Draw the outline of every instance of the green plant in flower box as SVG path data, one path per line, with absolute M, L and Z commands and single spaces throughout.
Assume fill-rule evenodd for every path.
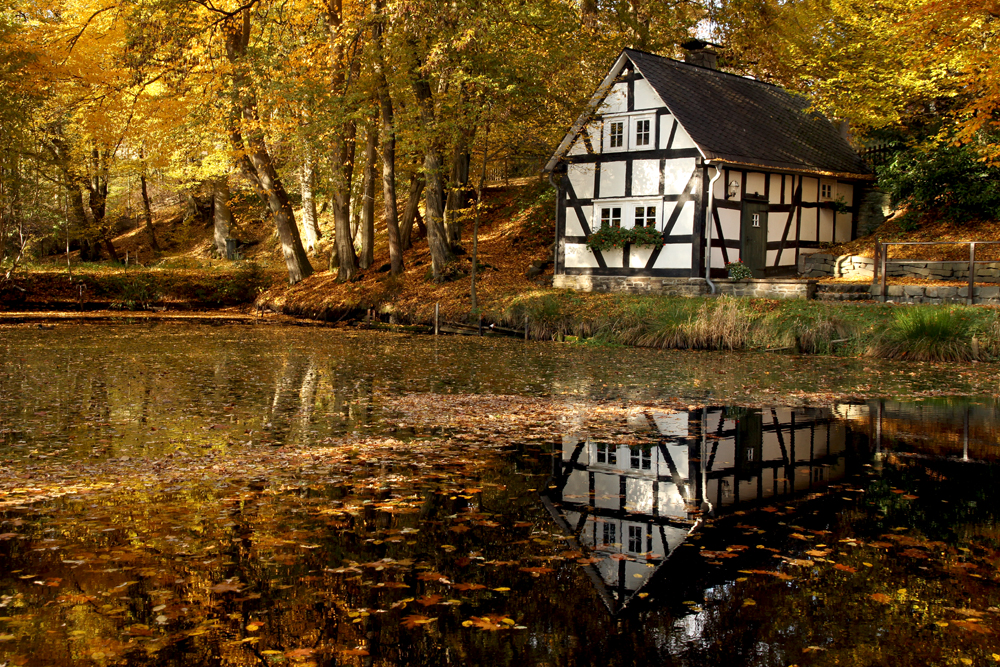
M 595 232 L 588 236 L 586 245 L 591 251 L 598 250 L 604 251 L 614 248 L 622 248 L 627 244 L 639 246 L 658 246 L 664 243 L 662 234 L 653 227 L 638 227 L 629 229 L 611 226 L 602 226 Z

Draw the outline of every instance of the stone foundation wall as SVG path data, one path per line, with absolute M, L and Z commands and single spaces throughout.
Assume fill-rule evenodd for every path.
M 886 289 L 886 300 L 898 303 L 919 303 L 940 304 L 953 303 L 964 304 L 968 303 L 968 285 L 964 286 L 888 285 Z M 1000 305 L 1000 286 L 987 286 L 974 287 L 974 305 Z M 877 298 L 881 295 L 880 285 L 871 286 L 871 294 Z
M 653 294 L 690 297 L 708 295 L 711 291 L 703 278 L 673 278 L 614 276 L 572 275 L 556 274 L 553 278 L 553 287 L 586 292 L 644 294 Z M 792 278 L 769 278 L 758 280 L 745 281 L 715 280 L 717 293 L 726 295 L 776 299 L 809 299 L 814 295 L 817 281 Z
M 874 277 L 874 259 L 866 257 L 846 255 L 836 256 L 820 253 L 800 255 L 798 269 L 799 275 L 812 278 L 830 277 L 863 278 L 870 279 Z M 913 260 L 902 263 L 887 263 L 887 276 L 917 278 L 933 280 L 968 280 L 968 262 L 954 261 L 936 263 Z M 976 280 L 993 281 L 1000 278 L 1000 262 L 976 262 Z

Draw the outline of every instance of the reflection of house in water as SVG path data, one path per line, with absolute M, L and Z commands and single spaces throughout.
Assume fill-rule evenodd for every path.
M 702 512 L 723 513 L 738 506 L 786 498 L 797 493 L 818 490 L 846 474 L 845 429 L 828 410 L 796 408 L 755 409 L 707 408 L 673 413 L 650 411 L 629 421 L 635 432 L 616 441 L 567 436 L 553 463 L 553 476 L 544 500 L 552 516 L 593 560 L 591 575 L 611 611 L 619 611 L 698 525 Z

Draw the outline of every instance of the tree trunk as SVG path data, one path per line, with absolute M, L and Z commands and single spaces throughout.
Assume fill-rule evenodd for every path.
M 419 173 L 415 173 L 411 176 L 407 201 L 404 209 L 403 216 L 400 222 L 400 250 L 404 251 L 412 247 L 412 230 L 414 222 L 419 214 L 419 203 L 424 187 L 424 182 L 422 177 Z
M 398 220 L 395 174 L 395 144 L 394 111 L 385 72 L 381 26 L 379 23 L 376 34 L 378 41 L 378 51 L 376 59 L 376 78 L 382 123 L 381 132 L 382 175 L 384 208 L 390 257 L 390 275 L 399 275 L 403 272 L 401 235 Z
M 445 211 L 445 226 L 450 246 L 456 249 L 461 243 L 462 237 L 460 211 L 468 207 L 468 200 L 469 168 L 471 159 L 466 142 L 466 138 L 462 137 L 461 143 L 455 147 L 451 167 L 448 192 Z
M 352 280 L 357 273 L 357 257 L 354 246 L 350 216 L 351 188 L 354 172 L 356 129 L 354 121 L 348 123 L 344 136 L 336 141 L 334 153 L 335 159 L 332 182 L 335 231 L 335 251 L 338 271 L 337 280 L 343 282 Z
M 361 250 L 359 258 L 359 267 L 366 270 L 373 264 L 374 244 L 375 171 L 378 143 L 378 123 L 374 120 L 368 124 L 366 131 L 366 147 L 362 189 L 363 195 L 361 223 Z
M 311 149 L 306 149 L 300 175 L 300 186 L 302 202 L 302 225 L 304 232 L 306 249 L 310 252 L 314 251 L 318 241 L 322 235 L 318 225 L 317 209 L 314 195 L 315 175 L 315 157 Z
M 257 111 L 257 100 L 249 77 L 243 70 L 243 63 L 250 36 L 250 14 L 248 8 L 243 8 L 239 14 L 230 18 L 225 30 L 219 31 L 226 39 L 227 58 L 236 66 L 233 75 L 234 99 L 230 119 L 230 140 L 239 158 L 241 169 L 270 208 L 277 229 L 288 271 L 290 284 L 294 284 L 309 276 L 313 271 L 301 242 L 295 221 L 292 206 L 264 142 Z M 244 137 L 241 127 L 246 127 L 250 132 Z M 237 15 L 241 21 L 241 25 L 235 25 Z
M 144 228 L 151 248 L 155 251 L 160 251 L 155 234 L 155 230 L 153 225 L 150 200 L 148 195 L 147 182 L 145 171 L 140 175 L 141 193 L 143 202 L 144 220 Z
M 423 130 L 425 134 L 424 173 L 426 179 L 425 200 L 428 245 L 431 253 L 433 278 L 436 283 L 443 279 L 443 268 L 454 259 L 444 227 L 443 183 L 441 166 L 439 130 L 435 113 L 433 95 L 429 82 L 420 71 L 420 62 L 410 69 L 411 85 L 418 103 Z
M 235 222 L 229 205 L 230 193 L 226 180 L 212 181 L 214 240 L 216 248 L 219 255 L 228 259 L 227 248 L 227 241 L 230 237 L 232 227 Z

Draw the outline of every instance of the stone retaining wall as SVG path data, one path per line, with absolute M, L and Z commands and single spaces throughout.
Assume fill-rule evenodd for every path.
M 707 295 L 711 291 L 703 278 L 675 278 L 575 275 L 556 274 L 553 278 L 553 287 L 586 292 L 643 294 L 654 294 L 691 297 Z M 817 281 L 794 278 L 769 278 L 760 280 L 734 281 L 726 279 L 715 279 L 717 293 L 726 295 L 778 299 L 809 299 L 814 295 Z
M 846 255 L 836 256 L 822 253 L 800 254 L 798 268 L 799 275 L 812 278 L 829 277 L 866 278 L 870 279 L 874 277 L 874 259 L 866 257 Z M 936 263 L 913 260 L 902 263 L 887 263 L 887 276 L 917 278 L 933 280 L 968 280 L 968 262 L 952 261 Z M 1000 262 L 976 262 L 976 280 L 993 281 L 1000 278 Z
M 926 303 L 933 304 L 956 303 L 963 304 L 968 303 L 968 286 L 961 286 L 897 285 L 887 285 L 886 290 L 887 301 L 899 303 Z M 974 305 L 1000 305 L 1000 286 L 987 285 L 974 287 Z M 871 294 L 877 298 L 881 293 L 879 284 L 871 287 Z

